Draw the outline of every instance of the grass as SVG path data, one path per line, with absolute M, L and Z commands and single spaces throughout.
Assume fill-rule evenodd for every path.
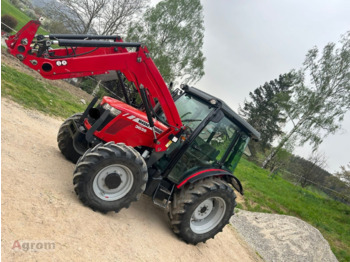
M 84 111 L 86 107 L 79 103 L 79 98 L 73 96 L 68 92 L 61 89 L 55 86 L 42 81 L 40 81 L 31 76 L 20 72 L 6 65 L 2 64 L 1 71 L 1 96 L 9 97 L 16 102 L 21 104 L 27 108 L 36 109 L 47 114 L 66 118 L 75 113 Z
M 24 25 L 32 19 L 16 7 L 9 2 L 9 0 L 1 0 L 1 15 L 8 14 L 16 18 L 18 22 L 18 23 L 15 29 L 17 31 L 21 29 Z M 40 29 L 36 32 L 39 34 L 47 35 L 49 33 L 41 28 L 38 28 Z
M 268 177 L 269 172 L 242 158 L 235 172 L 240 179 L 243 185 L 245 194 L 245 203 L 239 207 L 252 211 L 275 213 L 295 216 L 309 223 L 318 229 L 329 243 L 334 253 L 339 261 L 350 261 L 350 206 L 344 204 L 336 201 L 312 191 L 296 186 L 280 177 L 272 179 Z

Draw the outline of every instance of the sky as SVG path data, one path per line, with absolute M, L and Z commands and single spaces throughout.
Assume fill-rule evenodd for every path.
M 216 1 L 207 0 L 202 2 L 204 9 L 204 18 L 205 32 L 203 52 L 206 58 L 205 67 L 205 76 L 195 86 L 224 100 L 235 110 L 244 103 L 244 99 L 248 97 L 249 93 L 267 81 L 273 80 L 282 74 L 301 67 L 306 53 L 310 49 L 316 45 L 320 50 L 329 42 L 338 42 L 341 35 L 350 30 L 350 0 L 310 0 L 306 1 L 298 0 L 235 0 L 231 1 L 225 0 Z M 318 150 L 326 155 L 327 162 L 327 170 L 331 172 L 338 171 L 340 166 L 350 162 L 350 112 L 345 117 L 342 130 L 336 134 L 326 138 Z M 310 145 L 306 144 L 301 148 L 296 148 L 295 153 L 304 157 L 308 157 L 312 150 Z
M 338 42 L 341 35 L 350 30 L 350 0 L 283 0 L 204 0 L 203 0 L 205 33 L 203 51 L 205 58 L 205 75 L 195 86 L 222 99 L 235 110 L 244 103 L 244 99 L 248 97 L 249 93 L 266 82 L 277 78 L 279 75 L 301 67 L 305 56 L 308 50 L 315 46 L 322 50 L 328 42 Z M 335 135 L 332 135 L 325 139 L 318 151 L 325 154 L 327 161 L 326 171 L 333 172 L 338 171 L 340 166 L 350 162 L 350 112 L 345 117 L 342 130 Z M 307 144 L 300 148 L 296 148 L 294 153 L 307 158 L 311 152 L 311 146 Z M 152 5 L 160 1 L 151 1 Z

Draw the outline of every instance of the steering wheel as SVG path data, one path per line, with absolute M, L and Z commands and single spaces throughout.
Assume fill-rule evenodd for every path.
M 187 134 L 189 136 L 192 132 L 193 134 L 193 129 L 188 125 L 186 125 L 186 127 L 185 133 L 189 133 Z M 186 119 L 182 120 L 183 123 L 187 122 L 191 122 L 202 121 L 201 119 Z M 187 129 L 189 132 L 190 133 L 186 132 L 186 131 Z
M 183 135 L 184 135 L 186 139 L 190 137 L 189 136 L 193 133 L 193 129 L 190 127 L 186 125 L 185 128 Z

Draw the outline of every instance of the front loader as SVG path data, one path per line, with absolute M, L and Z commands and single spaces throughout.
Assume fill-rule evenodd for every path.
M 58 146 L 64 156 L 76 164 L 73 181 L 75 191 L 81 201 L 87 206 L 100 212 L 119 211 L 140 198 L 141 194 L 151 196 L 155 204 L 168 209 L 172 230 L 187 243 L 196 244 L 214 237 L 228 222 L 236 206 L 234 189 L 243 195 L 243 189 L 239 179 L 232 174 L 242 154 L 250 139 L 259 140 L 260 134 L 221 100 L 196 88 L 185 85 L 171 94 L 153 61 L 147 48 L 140 43 L 126 43 L 118 36 L 82 35 L 35 35 L 41 22 L 32 20 L 17 33 L 6 40 L 9 52 L 31 68 L 37 71 L 44 77 L 50 79 L 58 79 L 117 73 L 126 102 L 105 96 L 98 104 L 95 97 L 85 111 L 71 116 L 61 126 L 58 133 Z M 143 107 L 135 107 L 131 100 L 123 79 L 127 79 L 136 88 Z

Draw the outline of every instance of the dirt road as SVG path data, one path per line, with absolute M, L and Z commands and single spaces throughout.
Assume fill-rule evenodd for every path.
M 217 235 L 214 240 L 210 240 L 206 243 L 195 246 L 186 244 L 178 239 L 171 231 L 165 211 L 153 205 L 151 199 L 144 196 L 139 202 L 133 203 L 129 209 L 122 210 L 119 214 L 111 213 L 105 215 L 92 211 L 81 204 L 73 191 L 72 176 L 74 165 L 66 160 L 60 153 L 57 147 L 56 138 L 57 131 L 62 120 L 51 118 L 35 111 L 26 110 L 13 102 L 3 98 L 1 102 L 2 107 L 1 118 L 1 139 L 2 205 L 2 233 L 1 250 L 3 261 L 231 261 L 262 261 L 259 257 L 250 249 L 231 226 L 226 226 L 223 232 Z M 40 245 L 28 251 L 23 251 L 23 243 L 47 243 L 54 243 L 54 248 L 44 250 Z

